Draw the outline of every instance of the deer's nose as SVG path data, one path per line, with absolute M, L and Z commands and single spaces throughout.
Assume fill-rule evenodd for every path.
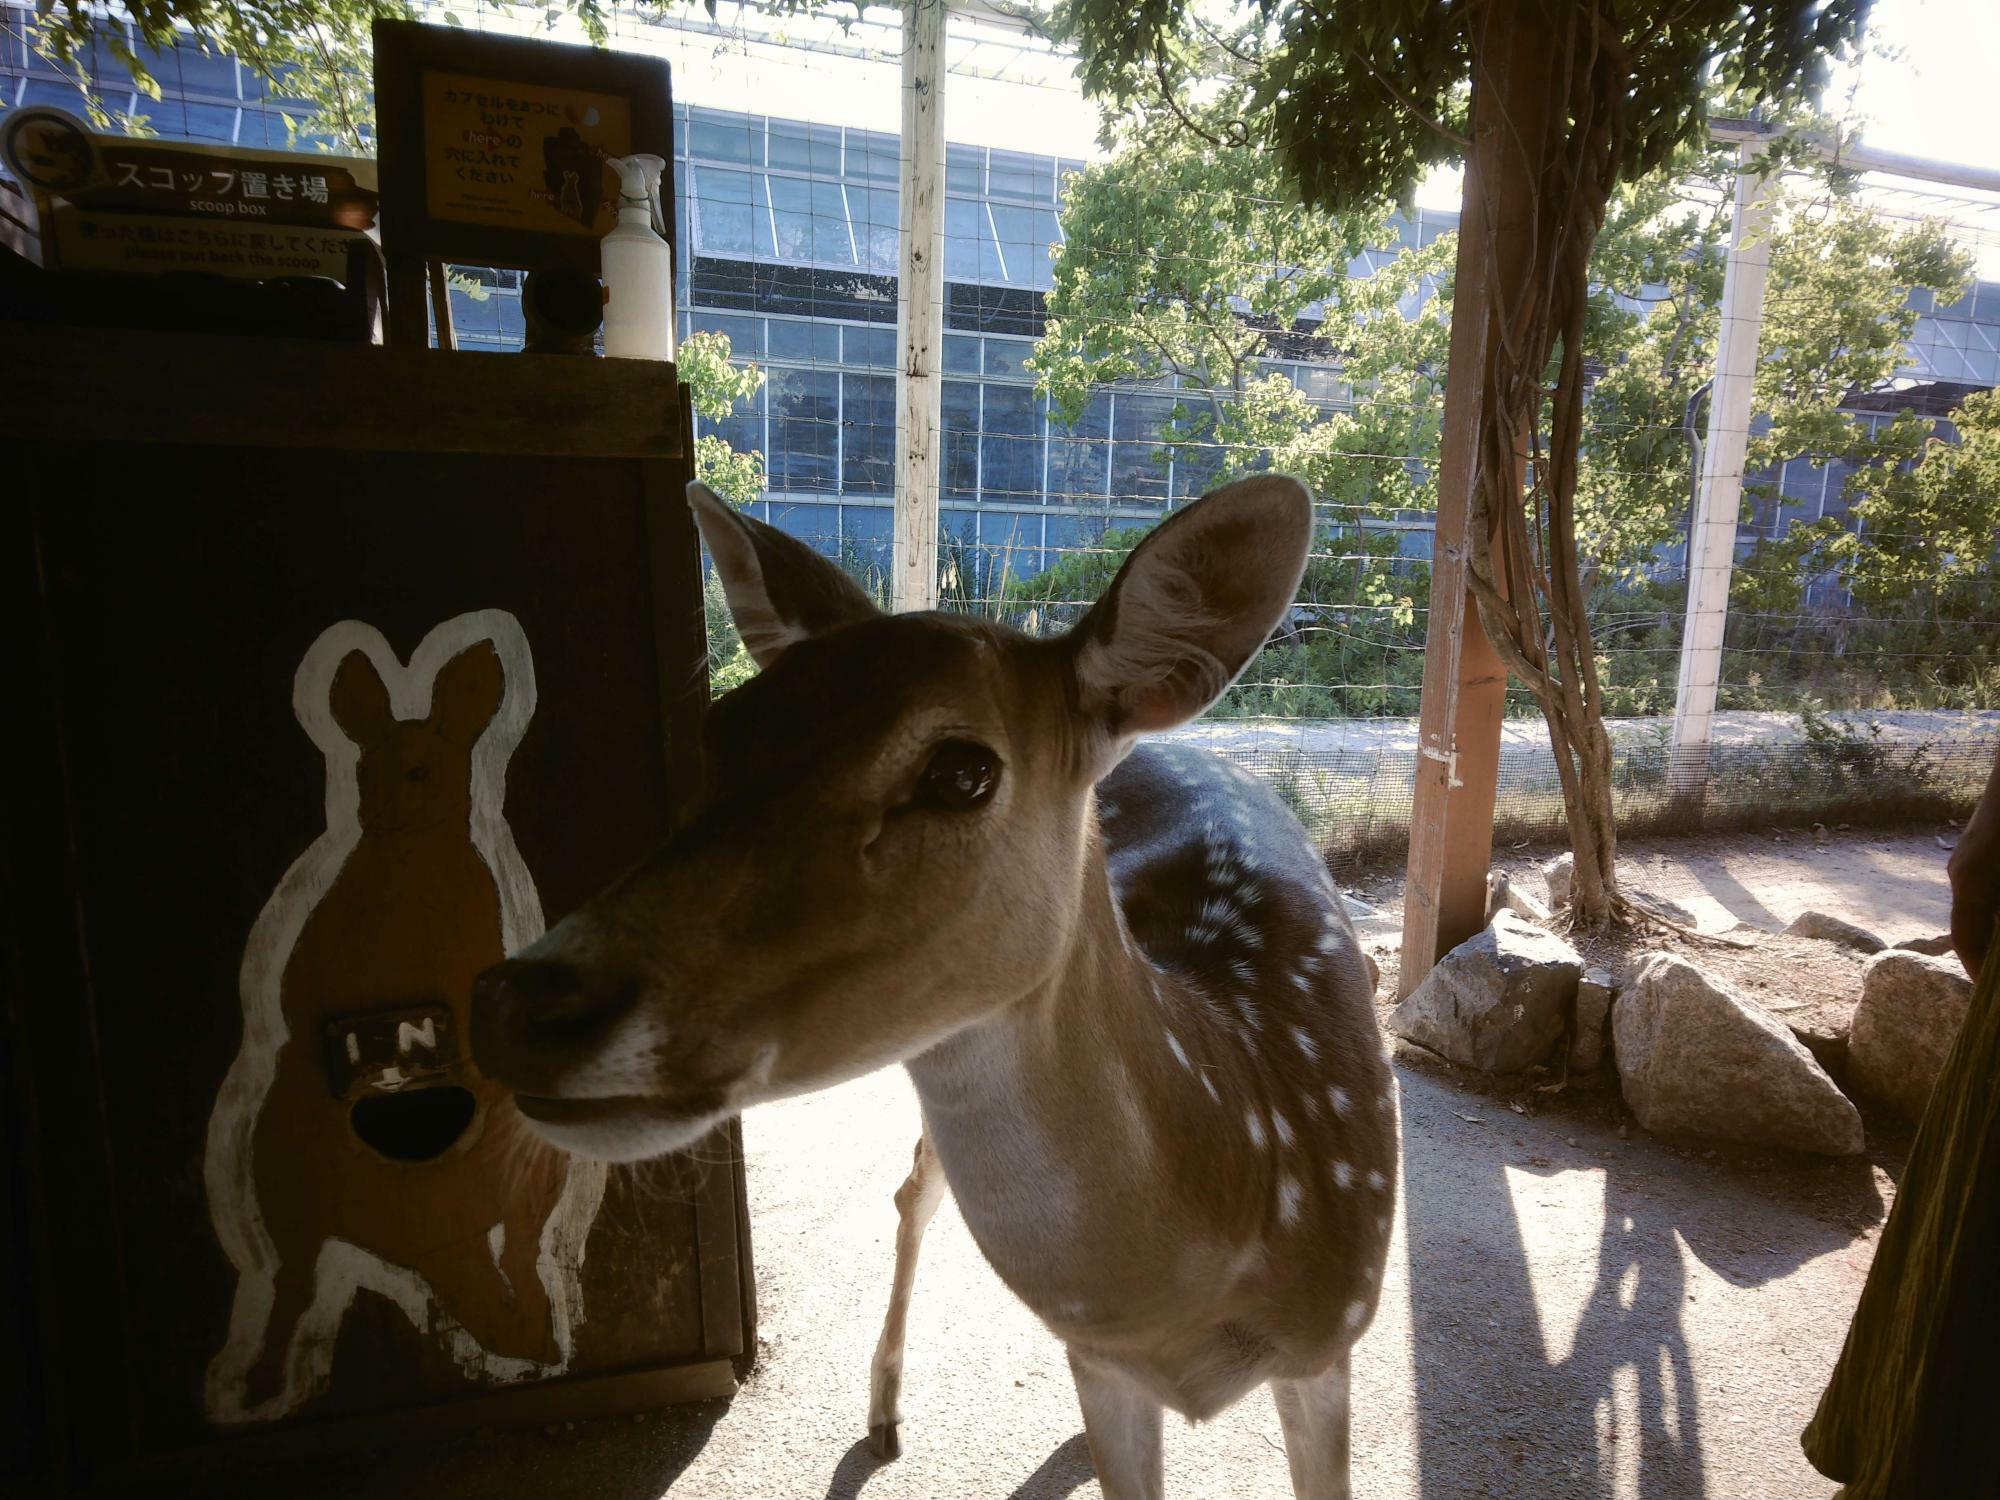
M 590 1055 L 632 1003 L 633 990 L 594 988 L 575 967 L 556 960 L 513 958 L 485 970 L 474 982 L 470 1025 L 472 1058 L 483 1074 L 519 1089 L 533 1093 L 569 1065 Z

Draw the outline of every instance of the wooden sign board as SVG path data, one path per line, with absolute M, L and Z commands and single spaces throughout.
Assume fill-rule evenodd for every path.
M 738 1139 L 731 1129 L 686 1158 L 611 1170 L 535 1150 L 465 1047 L 471 980 L 648 853 L 694 782 L 706 689 L 697 543 L 685 501 L 691 420 L 671 365 L 0 328 L 0 368 L 36 370 L 36 398 L 0 406 L 0 451 L 20 478 L 0 508 L 1 604 L 21 660 L 0 767 L 27 795 L 0 809 L 0 882 L 15 898 L 0 928 L 0 1259 L 0 1291 L 28 1276 L 0 1331 L 35 1351 L 25 1372 L 0 1343 L 0 1398 L 32 1382 L 47 1412 L 0 1400 L 0 1438 L 31 1441 L 118 1493 L 203 1493 L 141 1473 L 161 1464 L 402 1419 L 538 1420 L 725 1395 L 752 1334 Z M 146 369 L 151 402 L 123 403 L 131 369 Z
M 664 60 L 408 22 L 377 20 L 374 31 L 385 249 L 390 269 L 392 341 L 408 344 L 428 343 L 422 280 L 427 263 L 452 262 L 535 271 L 562 267 L 598 275 L 600 237 L 615 224 L 618 185 L 607 159 L 644 151 L 671 159 L 673 143 L 670 73 Z M 678 239 L 668 204 L 668 241 Z
M 0 129 L 0 155 L 39 199 L 47 238 L 42 253 L 46 268 L 142 273 L 195 272 L 252 280 L 319 276 L 347 282 L 353 246 L 375 227 L 377 208 L 375 163 L 361 159 L 130 138 L 91 132 L 82 121 L 56 108 L 37 107 L 10 112 Z

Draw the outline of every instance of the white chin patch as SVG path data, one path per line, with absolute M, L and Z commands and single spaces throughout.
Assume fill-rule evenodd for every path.
M 718 1114 L 673 1122 L 636 1114 L 631 1117 L 560 1123 L 530 1119 L 526 1121 L 533 1133 L 551 1146 L 578 1157 L 613 1163 L 628 1163 L 651 1159 L 685 1149 L 702 1138 L 728 1116 Z

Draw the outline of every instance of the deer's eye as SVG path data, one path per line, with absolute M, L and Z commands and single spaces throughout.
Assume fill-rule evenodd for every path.
M 923 800 L 940 807 L 952 809 L 970 809 L 982 805 L 990 799 L 999 779 L 1000 763 L 994 751 L 970 741 L 950 741 L 935 749 L 920 779 L 919 792 Z

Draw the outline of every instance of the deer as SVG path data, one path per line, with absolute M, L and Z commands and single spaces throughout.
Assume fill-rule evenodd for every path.
M 1147 739 L 1204 713 L 1252 661 L 1297 593 L 1313 533 L 1312 501 L 1297 480 L 1267 473 L 1221 487 L 1172 513 L 1133 550 L 1106 592 L 1065 635 L 1038 639 L 987 619 L 937 612 L 886 614 L 831 561 L 694 484 L 688 498 L 742 639 L 761 671 L 712 705 L 704 726 L 704 783 L 659 849 L 474 985 L 472 1052 L 543 1142 L 576 1155 L 620 1163 L 684 1149 L 742 1110 L 901 1064 L 914 1084 L 924 1127 L 902 1191 L 891 1307 L 871 1371 L 870 1441 L 882 1457 L 900 1450 L 903 1321 L 924 1228 L 947 1185 L 992 1269 L 1065 1345 L 1092 1457 L 1106 1500 L 1163 1496 L 1162 1413 L 1209 1419 L 1262 1383 L 1272 1389 L 1297 1500 L 1349 1497 L 1349 1356 L 1378 1302 L 1396 1194 L 1398 1107 L 1363 956 L 1323 857 L 1283 801 L 1252 774 L 1182 742 Z

